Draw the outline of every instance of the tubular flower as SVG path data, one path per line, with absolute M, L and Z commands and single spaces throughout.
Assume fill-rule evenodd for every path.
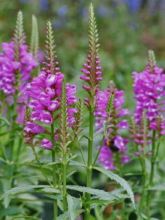
M 76 122 L 75 114 L 77 113 L 77 109 L 75 107 L 75 103 L 77 102 L 76 93 L 76 86 L 75 84 L 71 84 L 67 83 L 66 86 L 66 99 L 68 100 L 66 100 L 68 108 L 67 109 L 68 118 L 67 116 L 68 124 L 68 126 L 71 127 L 73 127 Z
M 128 110 L 123 108 L 124 100 L 124 95 L 123 91 L 118 90 L 113 86 L 115 85 L 109 85 L 111 86 L 107 89 L 103 91 L 97 91 L 96 96 L 96 107 L 95 111 L 96 123 L 96 129 L 100 130 L 100 131 L 104 130 L 104 137 L 103 144 L 100 149 L 99 160 L 102 165 L 107 169 L 111 170 L 116 169 L 118 163 L 126 163 L 129 161 L 129 157 L 127 155 L 127 146 L 128 140 L 122 136 L 122 132 L 127 129 L 128 129 L 128 124 L 126 120 L 122 118 L 128 114 Z
M 164 117 L 165 101 L 165 73 L 163 69 L 158 67 L 155 62 L 151 62 L 149 59 L 149 62 L 144 71 L 143 71 L 139 73 L 135 72 L 133 73 L 134 85 L 134 91 L 136 103 L 135 116 L 135 123 L 140 124 L 142 120 L 143 114 L 145 112 L 146 117 L 148 121 L 150 129 L 159 131 L 162 136 L 165 132 L 164 127 L 165 121 Z
M 48 21 L 48 27 L 47 50 L 47 54 L 45 62 L 40 74 L 36 77 L 27 85 L 26 92 L 30 100 L 28 104 L 29 110 L 30 110 L 30 114 L 28 118 L 24 129 L 26 138 L 30 136 L 31 137 L 31 133 L 35 135 L 32 136 L 34 137 L 38 134 L 43 133 L 47 135 L 51 133 L 51 140 L 44 138 L 39 143 L 43 148 L 48 149 L 52 149 L 53 145 L 52 141 L 57 141 L 57 135 L 58 119 L 60 118 L 59 111 L 61 106 L 62 90 L 64 78 L 63 74 L 60 70 L 56 57 L 52 56 L 54 53 L 54 41 L 52 35 L 52 28 L 50 23 Z M 76 86 L 68 83 L 66 86 L 66 96 L 67 112 L 67 116 L 68 126 L 72 127 L 75 121 L 74 116 L 76 110 L 73 105 L 77 102 L 76 95 Z M 56 121 L 56 127 L 53 131 L 54 140 L 52 140 L 52 132 L 51 128 Z M 30 126 L 30 130 L 26 129 L 29 127 L 29 123 L 34 125 Z M 36 132 L 38 129 L 38 133 Z

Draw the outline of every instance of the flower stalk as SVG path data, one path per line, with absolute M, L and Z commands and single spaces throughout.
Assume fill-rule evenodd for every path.
M 54 125 L 52 122 L 51 129 L 51 140 L 53 145 L 52 154 L 52 162 L 55 162 L 56 160 L 55 147 L 54 132 Z M 53 203 L 53 216 L 54 220 L 57 220 L 58 212 L 58 206 L 56 198 Z M 56 189 L 57 185 L 57 178 L 55 165 L 53 165 L 52 167 L 53 171 L 52 169 L 53 175 L 53 184 Z
M 94 122 L 95 96 L 97 91 L 99 87 L 99 82 L 102 78 L 102 74 L 99 57 L 98 56 L 98 50 L 99 46 L 98 41 L 98 34 L 97 29 L 94 12 L 93 6 L 91 3 L 89 10 L 89 49 L 87 59 L 83 69 L 82 70 L 83 74 L 80 78 L 85 81 L 86 85 L 83 85 L 83 87 L 87 92 L 89 97 L 85 99 L 85 103 L 88 108 L 89 114 L 89 120 L 88 147 L 88 151 L 86 173 L 87 177 L 86 178 L 86 184 L 87 188 L 92 186 L 92 182 L 93 150 L 94 128 Z M 90 218 L 90 205 L 85 205 L 85 218 L 86 220 Z M 86 193 L 85 196 L 85 202 L 90 201 L 90 194 Z
M 67 154 L 68 136 L 68 126 L 67 117 L 68 119 L 67 109 L 68 109 L 66 104 L 67 104 L 66 90 L 65 86 L 65 82 L 63 82 L 62 93 L 61 104 L 61 108 L 60 125 L 60 132 L 61 130 L 60 138 L 60 142 L 62 153 L 62 186 L 63 204 L 63 210 L 66 211 L 67 211 L 67 191 L 66 187 L 67 175 Z
M 154 180 L 155 168 L 156 161 L 157 157 L 156 148 L 156 131 L 153 131 L 152 138 L 152 154 L 150 164 L 151 169 L 150 170 L 149 181 L 147 194 L 146 199 L 146 203 L 148 208 L 147 209 L 147 215 L 149 219 L 150 217 L 150 213 L 151 197 L 151 191 L 150 189 L 153 185 Z

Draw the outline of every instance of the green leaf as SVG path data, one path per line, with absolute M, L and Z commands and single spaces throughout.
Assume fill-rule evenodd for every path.
M 80 162 L 71 160 L 69 163 L 70 166 L 82 167 L 86 167 L 85 164 L 81 163 Z
M 148 190 L 161 191 L 165 191 L 165 184 L 160 184 L 156 185 L 153 187 Z
M 95 196 L 93 197 L 95 198 L 99 198 L 103 200 L 113 201 L 118 199 L 125 198 L 125 195 L 124 195 L 120 193 L 118 192 L 120 191 L 112 192 L 107 192 L 103 190 L 95 189 L 88 187 L 73 185 L 67 185 L 67 189 L 68 189 L 84 193 L 88 193 Z
M 75 220 L 76 218 L 77 217 L 78 217 L 81 212 L 80 210 L 82 205 L 80 199 L 73 197 L 69 195 L 67 197 L 68 207 L 69 219 L 71 220 Z
M 59 190 L 55 189 L 54 188 L 49 186 L 50 185 L 27 185 L 25 186 L 21 186 L 13 188 L 5 192 L 0 198 L 0 200 L 6 197 L 11 196 L 22 193 L 33 190 L 34 189 L 42 189 L 44 193 L 45 190 L 48 194 L 48 192 L 59 193 Z
M 130 186 L 127 181 L 116 174 L 115 174 L 112 172 L 108 170 L 106 170 L 100 167 L 94 167 L 94 169 L 102 173 L 107 176 L 111 179 L 115 181 L 126 191 L 130 198 L 135 209 L 135 204 L 133 191 L 132 190 Z
M 100 208 L 96 207 L 98 208 L 95 208 L 95 214 L 97 219 L 102 220 L 103 220 L 103 217 L 101 211 L 100 213 Z
M 61 220 L 68 220 L 69 216 L 69 214 L 70 213 L 66 212 L 64 213 L 57 217 L 59 218 L 56 219 Z
M 16 215 L 21 213 L 22 209 L 18 207 L 13 207 L 15 206 L 3 209 L 0 210 L 0 216 L 1 218 L 7 216 L 11 216 Z
M 0 117 L 0 122 L 1 120 L 4 124 L 5 125 L 10 126 L 10 122 L 5 118 L 4 117 Z M 2 124 L 1 126 L 3 126 Z

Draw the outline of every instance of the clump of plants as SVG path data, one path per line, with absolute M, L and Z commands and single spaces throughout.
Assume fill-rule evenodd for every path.
M 156 216 L 163 216 L 163 209 L 157 205 L 161 196 L 158 189 L 164 189 L 161 183 L 160 167 L 158 162 L 159 150 L 162 144 L 165 133 L 165 119 L 164 115 L 165 105 L 165 73 L 163 69 L 157 66 L 153 51 L 149 51 L 147 64 L 143 71 L 132 73 L 135 110 L 130 110 L 125 106 L 124 91 L 118 89 L 114 82 L 110 81 L 106 88 L 101 88 L 101 83 L 104 79 L 104 76 L 99 55 L 99 43 L 97 27 L 92 3 L 89 8 L 89 45 L 86 60 L 81 71 L 82 88 L 77 88 L 76 83 L 68 83 L 60 65 L 57 54 L 54 35 L 51 22 L 47 22 L 44 52 L 39 49 L 39 43 L 37 19 L 32 16 L 32 31 L 30 48 L 27 44 L 23 26 L 23 17 L 20 11 L 18 15 L 14 35 L 10 42 L 2 44 L 2 49 L 0 55 L 0 106 L 1 110 L 0 123 L 1 128 L 0 133 L 1 144 L 0 153 L 0 215 L 1 219 L 41 219 L 44 204 L 50 204 L 50 219 L 68 219 L 72 220 L 81 219 L 89 220 L 94 218 L 99 220 L 106 219 L 160 219 Z M 49 213 L 45 208 L 44 213 Z

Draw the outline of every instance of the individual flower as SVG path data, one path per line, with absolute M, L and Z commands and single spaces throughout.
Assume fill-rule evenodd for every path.
M 48 150 L 52 149 L 52 145 L 53 146 L 51 141 L 47 139 L 43 139 L 41 142 L 41 147 L 45 148 L 43 149 L 48 149 Z
M 96 96 L 96 101 L 95 99 L 96 105 L 95 111 L 96 123 L 96 129 L 101 132 L 104 132 L 104 137 L 102 146 L 100 147 L 99 160 L 102 165 L 107 169 L 111 170 L 116 169 L 118 164 L 121 163 L 126 164 L 129 160 L 129 158 L 127 154 L 127 146 L 128 140 L 124 137 L 123 136 L 123 132 L 128 129 L 128 122 L 123 117 L 127 115 L 128 115 L 128 110 L 123 108 L 124 100 L 124 95 L 123 91 L 119 90 L 117 90 L 113 84 L 109 84 L 111 85 L 105 90 L 101 91 L 101 90 L 97 91 Z

